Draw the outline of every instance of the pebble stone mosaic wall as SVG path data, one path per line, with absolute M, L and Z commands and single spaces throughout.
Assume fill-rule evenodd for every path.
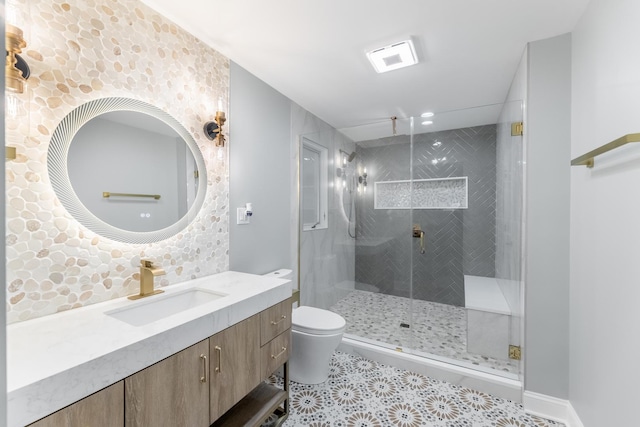
M 23 7 L 30 27 L 25 35 L 28 45 L 22 54 L 30 66 L 28 119 L 7 117 L 7 131 L 17 148 L 17 159 L 6 163 L 7 322 L 14 323 L 135 293 L 138 289 L 139 263 L 141 258 L 154 259 L 164 267 L 166 275 L 156 278 L 156 283 L 165 286 L 228 270 L 228 169 L 226 161 L 217 157 L 217 149 L 202 134 L 203 124 L 213 118 L 219 99 L 227 106 L 229 78 L 229 60 L 137 0 L 27 0 Z M 207 196 L 200 213 L 186 229 L 172 238 L 154 244 L 124 244 L 101 237 L 79 225 L 63 208 L 52 189 L 47 172 L 47 149 L 52 133 L 63 117 L 76 107 L 90 100 L 114 96 L 134 98 L 154 105 L 172 115 L 192 134 L 202 153 L 207 169 Z

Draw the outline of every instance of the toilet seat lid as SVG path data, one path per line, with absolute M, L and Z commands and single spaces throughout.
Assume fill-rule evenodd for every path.
M 346 322 L 344 318 L 336 313 L 326 310 L 307 306 L 303 306 L 293 310 L 292 317 L 292 326 L 294 330 L 311 334 L 322 335 L 328 335 L 338 333 L 344 329 Z

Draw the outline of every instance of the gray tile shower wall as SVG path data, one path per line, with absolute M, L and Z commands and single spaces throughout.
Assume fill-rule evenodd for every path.
M 385 294 L 408 297 L 464 307 L 464 275 L 495 277 L 496 155 L 496 125 L 486 125 L 469 128 L 414 135 L 413 154 L 407 135 L 384 139 L 382 146 L 379 140 L 358 143 L 359 168 L 366 167 L 368 172 L 368 191 L 357 200 L 356 275 L 356 286 L 366 291 L 369 284 Z M 413 161 L 413 179 L 426 179 L 468 176 L 469 209 L 374 209 L 374 183 L 378 181 L 410 180 L 410 161 Z M 410 237 L 413 224 L 419 225 L 425 233 L 425 254 L 420 254 L 419 240 Z

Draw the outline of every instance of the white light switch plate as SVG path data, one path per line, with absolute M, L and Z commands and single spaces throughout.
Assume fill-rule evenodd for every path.
M 245 225 L 250 224 L 250 219 L 251 218 L 246 215 L 247 209 L 245 208 L 237 208 L 237 224 L 240 225 Z

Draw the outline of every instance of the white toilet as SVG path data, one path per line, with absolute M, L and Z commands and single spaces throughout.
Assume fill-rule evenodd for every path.
M 291 380 L 303 384 L 318 384 L 327 380 L 329 372 L 329 364 L 333 353 L 341 341 L 346 325 L 346 321 L 342 316 L 327 310 L 306 306 L 294 308 L 292 315 L 292 338 L 291 355 L 289 361 L 289 375 Z M 292 276 L 291 270 L 279 270 L 268 274 L 282 278 L 291 280 Z

